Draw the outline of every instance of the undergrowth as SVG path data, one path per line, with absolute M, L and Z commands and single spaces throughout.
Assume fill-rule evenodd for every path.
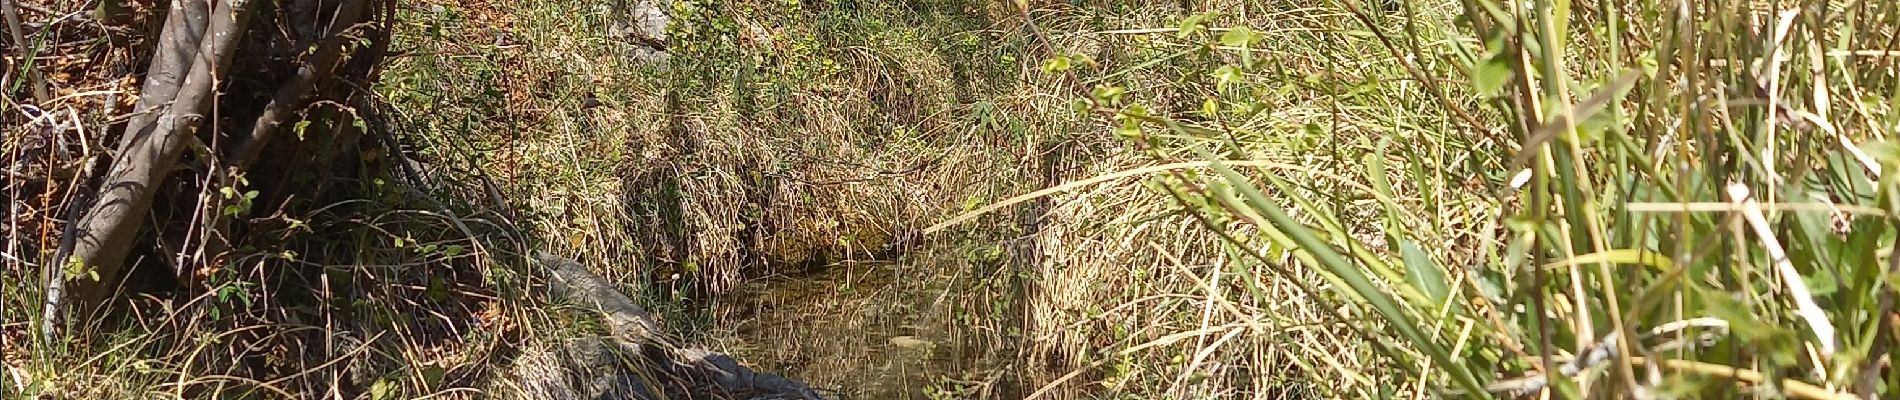
M 1652 2 L 1486 1 L 1289 2 L 671 1 L 668 56 L 659 62 L 621 34 L 628 1 L 429 1 L 404 5 L 391 59 L 374 91 L 391 105 L 389 127 L 402 142 L 385 169 L 363 173 L 369 199 L 304 217 L 252 259 L 318 271 L 272 280 L 237 277 L 193 313 L 226 323 L 179 322 L 117 328 L 74 343 L 16 351 L 30 335 L 15 317 L 38 304 L 22 270 L 6 274 L 7 365 L 31 377 L 31 392 L 87 397 L 329 394 L 373 398 L 508 396 L 504 368 L 521 348 L 603 330 L 586 316 L 533 298 L 521 253 L 539 248 L 583 262 L 659 313 L 671 334 L 731 352 L 747 363 L 862 398 L 1380 398 L 1557 396 L 1567 398 L 1891 397 L 1900 378 L 1893 367 L 1896 180 L 1882 174 L 1899 164 L 1895 47 L 1900 7 L 1888 2 Z M 267 369 L 194 370 L 235 344 Z M 294 363 L 270 357 L 318 344 L 316 333 L 337 337 Z M 299 307 L 327 307 L 320 325 Z
M 1169 29 L 1138 33 L 1186 49 L 1132 68 L 1080 69 L 1103 82 L 1082 105 L 1158 163 L 1187 162 L 1153 179 L 1234 254 L 1227 281 L 1212 267 L 1209 282 L 1232 282 L 1229 289 L 1202 288 L 1212 304 L 1201 335 L 1269 335 L 1304 321 L 1260 307 L 1260 280 L 1288 284 L 1324 311 L 1312 317 L 1348 328 L 1334 331 L 1370 353 L 1340 353 L 1321 348 L 1293 359 L 1315 377 L 1341 370 L 1347 384 L 1320 388 L 1335 397 L 1386 397 L 1408 393 L 1506 398 L 1549 390 L 1562 396 L 1878 398 L 1895 382 L 1887 353 L 1892 343 L 1892 181 L 1879 173 L 1891 163 L 1893 80 L 1891 6 L 1868 3 L 1501 3 L 1470 1 L 1457 6 L 1405 2 L 1402 13 L 1343 3 L 1250 24 L 1235 10 L 1188 16 Z M 1209 81 L 1194 103 L 1165 100 L 1154 79 L 1109 79 L 1196 63 Z M 1233 348 L 1224 338 L 1195 345 L 1196 358 Z M 1051 70 L 1078 68 L 1073 56 L 1050 60 Z M 1289 19 L 1317 30 L 1287 29 Z

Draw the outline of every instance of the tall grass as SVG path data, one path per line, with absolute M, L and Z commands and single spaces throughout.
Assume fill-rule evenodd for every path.
M 1167 32 L 1199 54 L 1093 72 L 1103 84 L 1088 101 L 1093 111 L 1158 162 L 1192 161 L 1211 168 L 1176 169 L 1158 177 L 1186 210 L 1247 261 L 1237 285 L 1259 280 L 1294 283 L 1314 301 L 1340 305 L 1322 320 L 1342 324 L 1378 353 L 1369 364 L 1312 351 L 1302 365 L 1366 365 L 1333 394 L 1396 395 L 1389 387 L 1426 394 L 1490 397 L 1553 392 L 1561 396 L 1783 396 L 1805 398 L 1888 397 L 1900 378 L 1888 364 L 1893 341 L 1894 179 L 1880 173 L 1899 161 L 1888 138 L 1895 126 L 1893 46 L 1900 9 L 1881 2 L 1497 2 L 1473 0 L 1454 5 L 1407 1 L 1382 11 L 1349 1 L 1280 12 L 1308 29 L 1296 34 L 1282 22 L 1230 12 L 1189 16 Z M 1211 84 L 1200 111 L 1156 99 L 1128 78 L 1135 71 L 1198 62 Z M 1287 48 L 1348 52 L 1343 57 L 1279 52 Z M 1310 95 L 1290 105 L 1280 97 L 1303 89 Z M 1321 281 L 1300 281 L 1298 272 L 1311 269 Z M 1286 108 L 1313 107 L 1316 118 Z
M 360 397 L 504 396 L 506 353 L 593 330 L 587 321 L 518 294 L 523 277 L 511 246 L 534 246 L 585 261 L 665 314 L 675 332 L 827 387 L 849 385 L 864 371 L 920 374 L 882 356 L 921 358 L 934 384 L 871 393 L 903 398 L 1338 398 L 1519 397 L 1894 397 L 1900 377 L 1892 365 L 1895 267 L 1895 169 L 1900 5 L 1877 1 L 1413 1 L 996 2 L 928 1 L 681 2 L 669 62 L 643 65 L 613 33 L 612 1 L 453 2 L 404 8 L 399 48 L 377 90 L 402 112 L 395 129 L 414 143 L 427 190 L 474 224 L 525 238 L 473 240 L 433 215 L 375 206 L 320 220 L 299 249 L 331 261 L 321 271 L 380 286 L 346 292 L 366 302 L 331 305 L 366 345 L 332 344 L 300 361 L 317 372 L 271 388 L 320 395 L 333 380 Z M 202 369 L 211 341 L 161 329 L 127 331 L 6 359 L 41 384 L 30 391 L 95 397 L 268 392 Z M 812 307 L 761 314 L 797 325 L 746 338 L 726 327 L 740 311 L 758 278 L 881 258 L 896 283 L 868 290 L 785 284 L 835 297 Z M 8 316 L 37 304 L 16 271 L 2 295 Z M 924 245 L 897 256 L 876 251 L 931 222 Z M 461 325 L 410 316 L 457 309 Z M 428 301 L 439 285 L 472 302 Z M 466 271 L 452 283 L 432 280 L 441 271 Z

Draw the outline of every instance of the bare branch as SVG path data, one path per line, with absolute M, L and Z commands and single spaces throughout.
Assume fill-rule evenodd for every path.
M 131 140 L 138 136 L 131 133 L 148 131 L 166 107 L 175 99 L 181 78 L 190 72 L 191 60 L 197 52 L 209 16 L 208 3 L 200 1 L 172 1 L 152 62 L 148 67 L 139 102 L 127 123 L 126 134 L 121 136 L 119 147 L 122 159 L 124 150 L 131 148 Z M 68 226 L 53 260 L 55 264 L 47 266 L 48 277 L 43 310 L 46 337 L 54 338 L 57 317 L 62 314 L 62 302 L 66 300 L 64 268 L 80 241 L 78 237 L 86 233 L 77 229 L 80 225 L 76 222 Z M 105 242 L 120 247 L 129 246 L 129 236 L 116 242 Z M 95 213 L 88 210 L 75 210 L 85 217 Z M 89 262 L 96 256 L 81 257 Z M 81 221 L 86 219 L 82 217 L 68 220 Z M 91 204 L 106 204 L 96 201 Z
M 259 155 L 275 134 L 279 126 L 288 119 L 291 113 L 303 105 L 303 99 L 318 83 L 330 77 L 340 62 L 347 31 L 361 20 L 365 12 L 366 0 L 348 0 L 339 7 L 337 16 L 331 30 L 320 43 L 316 51 L 277 92 L 253 126 L 251 134 L 239 147 L 228 163 L 241 170 L 249 166 Z

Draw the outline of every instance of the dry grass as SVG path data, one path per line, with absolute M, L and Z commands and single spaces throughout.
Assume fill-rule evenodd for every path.
M 1358 398 L 1444 394 L 1447 366 L 1428 354 L 1435 345 L 1464 360 L 1486 360 L 1476 378 L 1537 370 L 1511 301 L 1488 291 L 1526 286 L 1515 270 L 1533 236 L 1503 225 L 1525 199 L 1499 193 L 1509 145 L 1508 110 L 1483 106 L 1454 53 L 1480 43 L 1446 27 L 1458 4 L 1412 2 L 1421 19 L 1407 22 L 1396 12 L 1370 16 L 1404 47 L 1395 55 L 1343 6 L 1212 0 L 1194 6 L 1113 1 L 1031 5 L 1041 38 L 1023 34 L 1021 14 L 1006 2 L 695 2 L 676 24 L 678 50 L 663 64 L 638 63 L 629 43 L 609 36 L 612 1 L 525 1 L 430 1 L 406 8 L 408 55 L 393 61 L 379 91 L 406 115 L 398 129 L 418 144 L 430 190 L 487 237 L 469 238 L 439 215 L 376 208 L 321 221 L 305 249 L 321 249 L 358 288 L 309 296 L 363 298 L 379 309 L 298 335 L 247 337 L 264 355 L 340 332 L 370 346 L 333 342 L 293 364 L 323 373 L 272 386 L 295 393 L 320 393 L 347 374 L 330 362 L 355 364 L 359 385 L 394 382 L 404 394 L 475 398 L 474 387 L 508 394 L 493 372 L 523 347 L 601 331 L 589 319 L 520 295 L 519 248 L 541 248 L 579 260 L 666 315 L 673 333 L 732 352 L 748 363 L 865 398 Z M 137 372 L 142 364 L 193 368 L 207 326 L 178 322 L 189 330 L 148 329 L 101 341 L 164 352 L 107 357 L 55 382 L 81 394 L 149 393 L 156 388 L 219 387 L 222 371 Z M 1356 287 L 1236 194 L 1250 186 L 1348 257 L 1371 291 Z M 918 230 L 1022 193 L 1106 174 L 1179 162 L 1201 164 L 1074 187 L 920 236 Z M 1605 59 L 1598 37 L 1577 34 L 1561 65 L 1579 71 Z M 1554 295 L 1551 313 L 1584 321 L 1604 301 Z M 1454 302 L 1427 304 L 1419 264 L 1440 274 Z M 1242 25 L 1263 36 L 1254 47 L 1205 46 Z M 1183 17 L 1219 9 L 1200 36 L 1175 33 Z M 1132 131 L 1116 116 L 1135 103 L 1156 119 Z M 1578 353 L 1594 335 L 1572 333 L 1546 354 Z M 1255 64 L 1233 82 L 1221 82 L 1215 68 L 1239 64 L 1243 54 Z M 1126 90 L 1122 99 L 1073 105 L 1104 85 Z M 1074 72 L 1044 71 L 1044 60 L 1065 55 L 1076 61 Z M 1446 102 L 1407 68 L 1444 79 Z M 1573 273 L 1546 294 L 1561 294 L 1592 280 Z M 1402 299 L 1397 314 L 1368 303 L 1372 294 Z M 1416 322 L 1420 337 L 1399 336 L 1394 313 Z M 454 257 L 415 251 L 421 245 L 466 247 Z M 1871 102 L 1846 111 L 1885 116 L 1887 105 Z M 1246 169 L 1225 176 L 1208 160 L 1227 160 Z M 1216 100 L 1218 118 L 1201 114 L 1207 99 Z M 501 238 L 512 227 L 526 234 L 519 243 Z M 1583 12 L 1579 24 L 1602 24 L 1601 16 Z M 291 317 L 254 315 L 255 326 Z M 1678 154 L 1688 147 L 1661 146 L 1655 154 Z M 83 391 L 86 378 L 113 382 Z M 28 370 L 46 374 L 56 357 Z
M 1021 21 L 994 7 L 931 6 L 973 21 L 959 30 L 907 20 L 897 5 L 868 5 L 843 26 L 811 23 L 825 15 L 759 13 L 765 4 L 731 4 L 708 12 L 732 16 L 734 47 L 713 52 L 724 65 L 633 66 L 592 18 L 576 21 L 588 5 L 530 3 L 522 6 L 523 75 L 551 77 L 544 96 L 515 106 L 547 112 L 519 128 L 527 131 L 501 149 L 502 193 L 521 202 L 538 241 L 634 285 L 665 309 L 679 301 L 726 292 L 710 316 L 676 308 L 677 329 L 725 345 L 748 361 L 828 385 L 894 396 L 1021 397 L 1049 387 L 1056 398 L 1091 398 L 1114 393 L 1165 397 L 1294 395 L 1320 389 L 1305 379 L 1374 381 L 1357 373 L 1370 360 L 1343 328 L 1330 325 L 1289 279 L 1319 280 L 1299 267 L 1276 276 L 1250 272 L 1264 267 L 1225 251 L 1219 240 L 1184 213 L 1159 180 L 1126 179 L 1054 197 L 1038 232 L 1020 232 L 1015 216 L 996 214 L 930 238 L 892 270 L 852 266 L 896 255 L 883 247 L 923 226 L 1042 185 L 1040 142 L 1071 140 L 1053 178 L 1065 181 L 1154 163 L 1153 157 L 1110 135 L 1108 126 L 1069 111 L 1070 83 L 1040 70 L 1040 51 L 1010 34 Z M 1132 66 L 1140 57 L 1124 53 L 1147 37 L 1101 30 L 1170 24 L 1182 11 L 1163 8 L 1126 15 L 1079 9 L 1038 9 L 1037 22 L 1055 35 L 1058 50 L 1095 55 L 1105 71 Z M 1156 85 L 1141 92 L 1165 103 L 1197 99 L 1206 84 L 1167 84 L 1182 68 L 1167 63 L 1123 78 Z M 1294 126 L 1324 119 L 1327 111 L 1300 100 L 1312 94 L 1288 93 L 1274 123 Z M 913 367 L 939 380 L 928 388 L 851 378 Z M 1257 147 L 1261 157 L 1309 163 L 1319 169 L 1348 164 L 1271 144 Z M 891 336 L 912 337 L 941 346 L 923 360 L 892 347 Z M 853 283 L 835 278 L 838 270 L 901 274 L 894 282 Z M 1010 247 L 1031 242 L 1043 256 L 1033 265 L 1011 266 Z M 1330 12 L 1290 19 L 1263 12 L 1253 19 L 1265 27 L 1340 15 Z M 945 49 L 966 34 L 980 51 Z M 588 93 L 607 104 L 591 111 L 577 108 Z M 1316 60 L 1296 67 L 1317 72 L 1332 68 Z M 1248 138 L 1325 145 L 1331 140 Z M 832 271 L 808 276 L 813 267 L 830 264 Z M 671 63 L 708 62 L 675 56 Z

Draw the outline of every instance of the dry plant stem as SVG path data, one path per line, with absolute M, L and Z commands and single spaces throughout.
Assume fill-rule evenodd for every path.
M 12 39 L 20 53 L 20 61 L 25 64 L 30 59 L 29 48 L 23 29 L 23 25 L 19 16 L 17 4 L 19 0 L 0 0 L 0 12 L 4 12 L 4 16 Z M 31 81 L 33 94 L 38 103 L 44 104 L 48 102 L 50 98 L 45 80 L 39 73 L 37 69 L 27 71 L 27 78 Z
M 1727 378 L 1758 385 L 1766 383 L 1769 378 L 1760 372 L 1728 366 L 1687 360 L 1673 359 L 1654 360 L 1644 357 L 1631 356 L 1632 363 L 1658 366 L 1664 368 L 1710 376 Z M 1783 379 L 1779 383 L 1784 395 L 1794 398 L 1821 400 L 1849 400 L 1857 398 L 1849 394 L 1837 392 L 1799 380 L 1791 379 Z
M 1743 216 L 1749 223 L 1768 252 L 1791 298 L 1796 304 L 1798 313 L 1806 322 L 1817 338 L 1823 356 L 1831 357 L 1836 349 L 1835 328 L 1824 312 L 1814 301 L 1805 281 L 1789 259 L 1783 247 L 1774 235 L 1774 230 L 1768 223 L 1758 203 L 1750 195 L 1748 187 L 1741 184 L 1732 184 L 1727 189 L 1728 194 L 1734 202 L 1743 207 Z
M 1171 345 L 1189 338 L 1196 338 L 1217 333 L 1225 334 L 1231 331 L 1248 330 L 1259 330 L 1267 327 L 1260 323 L 1238 322 L 1203 328 L 1196 330 L 1171 334 L 1118 351 L 1115 355 L 1120 356 L 1130 355 L 1149 348 Z M 1085 366 L 1074 370 L 1049 382 L 1027 396 L 1023 400 L 1034 400 L 1043 397 L 1056 387 L 1088 371 L 1119 359 L 1115 357 L 1104 357 Z
M 927 235 L 938 232 L 951 226 L 972 220 L 985 214 L 1016 204 L 1042 197 L 1119 179 L 1190 168 L 1205 168 L 1213 165 L 1214 161 L 1189 161 L 1144 167 L 1115 172 L 1061 184 L 999 201 L 969 212 L 955 216 L 948 220 L 925 228 L 922 233 Z M 1227 160 L 1220 163 L 1230 166 L 1237 166 L 1305 170 L 1305 167 L 1290 164 L 1255 160 Z M 1350 179 L 1334 176 L 1346 184 L 1352 184 Z
M 1564 73 L 1557 65 L 1563 44 L 1556 30 L 1556 18 L 1551 7 L 1539 7 L 1538 30 L 1544 44 L 1541 48 L 1545 76 L 1551 78 L 1545 80 L 1547 94 L 1554 93 L 1562 128 L 1566 137 L 1564 150 L 1569 152 L 1571 173 L 1580 178 L 1576 180 L 1577 191 L 1588 194 L 1597 192 L 1591 180 L 1585 167 L 1588 157 L 1581 147 L 1582 140 L 1578 137 L 1577 118 L 1588 115 L 1576 113 L 1569 102 L 1570 94 Z M 1628 328 L 1623 320 L 1622 302 L 1618 295 L 1614 275 L 1607 261 L 1598 261 L 1596 265 L 1599 288 L 1603 294 L 1606 314 L 1613 330 L 1612 339 L 1625 348 L 1634 348 L 1637 344 L 1629 340 Z M 1608 250 L 1602 219 L 1597 214 L 1598 207 L 1593 197 L 1586 195 L 1573 198 L 1566 196 L 1565 203 L 1578 202 L 1583 204 L 1565 204 L 1566 208 L 1582 211 L 1581 218 L 1589 238 L 1590 254 Z M 1618 353 L 1617 372 L 1626 387 L 1636 387 L 1635 374 L 1626 356 L 1631 352 Z M 1614 84 L 1591 96 L 1593 100 L 1607 96 L 1611 98 L 1621 97 Z M 1630 80 L 1631 71 L 1619 79 Z M 1575 275 L 1574 279 L 1579 282 L 1583 275 Z
M 205 116 L 223 69 L 230 61 L 237 42 L 244 34 L 251 10 L 251 0 L 223 0 L 218 4 L 196 56 L 190 57 L 190 71 L 178 88 L 178 94 L 155 124 L 133 132 L 129 125 L 126 142 L 106 176 L 96 206 L 78 222 L 80 228 L 72 254 L 91 268 L 97 268 L 100 281 L 79 281 L 74 291 L 87 302 L 88 309 L 98 307 L 121 283 L 123 272 L 122 263 L 134 237 L 150 208 L 158 186 L 170 172 Z
M 1491 135 L 1491 131 L 1479 128 L 1488 125 L 1480 122 L 1477 118 L 1468 113 L 1464 108 L 1449 100 L 1438 81 L 1417 68 L 1402 52 L 1404 48 L 1399 46 L 1387 37 L 1382 29 L 1354 1 L 1343 1 L 1338 3 L 1342 5 L 1371 32 L 1412 77 L 1428 86 L 1427 90 L 1440 105 L 1451 111 L 1471 129 L 1484 135 L 1489 139 L 1502 143 Z
M 1783 10 L 1776 15 L 1777 23 L 1770 46 L 1767 64 L 1764 68 L 1765 82 L 1756 83 L 1765 88 L 1768 103 L 1765 119 L 1768 123 L 1764 124 L 1766 138 L 1763 142 L 1764 146 L 1758 156 L 1763 160 L 1772 160 L 1779 142 L 1778 119 L 1786 116 L 1777 116 L 1783 106 L 1781 102 L 1781 70 L 1785 60 L 1782 50 L 1796 18 L 1800 13 L 1799 9 Z M 1764 183 L 1768 186 L 1769 202 L 1775 202 L 1774 195 L 1779 192 L 1778 187 L 1779 174 L 1774 163 L 1765 161 L 1761 166 L 1766 170 L 1767 176 Z

